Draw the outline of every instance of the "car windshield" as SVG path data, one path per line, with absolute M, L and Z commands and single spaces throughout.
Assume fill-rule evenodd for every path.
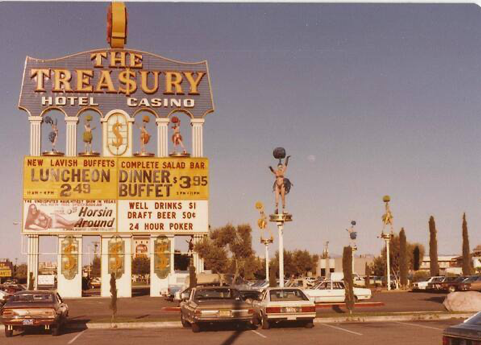
M 271 290 L 270 293 L 270 300 L 273 301 L 307 301 L 308 299 L 302 291 L 298 289 L 285 289 L 279 290 L 281 289 L 277 290 Z
M 201 289 L 196 291 L 194 299 L 197 300 L 209 300 L 213 299 L 217 300 L 222 299 L 233 299 L 239 296 L 237 291 L 233 289 L 220 288 L 218 289 Z
M 461 277 L 457 277 L 454 281 L 455 282 L 461 282 L 465 280 L 467 278 L 465 277 L 459 276 Z
M 467 278 L 464 282 L 467 283 L 469 283 L 477 280 L 477 276 L 475 276 Z
M 464 323 L 472 325 L 481 325 L 481 312 L 479 312 L 473 316 L 465 321 Z
M 53 295 L 51 294 L 17 294 L 12 297 L 10 301 L 17 302 L 33 302 L 31 303 L 40 302 L 53 302 Z

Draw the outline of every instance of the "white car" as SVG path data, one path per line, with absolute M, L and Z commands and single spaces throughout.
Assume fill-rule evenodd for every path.
M 421 290 L 427 290 L 428 286 L 429 283 L 440 282 L 441 282 L 444 277 L 442 276 L 435 276 L 431 277 L 426 281 L 417 282 L 413 283 L 412 291 Z
M 343 282 L 337 281 L 325 281 L 318 284 L 314 289 L 305 289 L 304 291 L 307 296 L 315 303 L 326 302 L 345 302 L 345 287 Z M 372 296 L 371 290 L 366 288 L 359 288 L 353 287 L 355 299 L 357 301 L 370 299 Z
M 310 328 L 314 326 L 313 321 L 316 316 L 316 309 L 314 303 L 305 295 L 301 289 L 297 288 L 288 288 L 268 288 L 263 292 L 259 301 L 253 301 L 254 310 L 253 319 L 253 324 L 257 325 L 260 323 L 263 329 L 268 329 L 273 323 L 284 322 L 301 322 L 305 327 Z
M 0 305 L 6 302 L 7 299 L 9 295 L 6 291 L 0 290 Z

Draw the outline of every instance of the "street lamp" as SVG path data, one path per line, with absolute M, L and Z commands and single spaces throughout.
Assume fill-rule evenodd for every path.
M 381 237 L 385 242 L 386 248 L 386 255 L 387 277 L 387 286 L 388 292 L 391 288 L 390 269 L 390 241 L 393 236 L 393 227 L 392 220 L 393 222 L 393 217 L 389 207 L 390 198 L 387 194 L 383 197 L 383 201 L 385 204 L 385 214 L 382 216 L 383 226 Z M 387 226 L 391 227 L 389 233 L 384 232 Z
M 257 202 L 255 206 L 257 210 L 259 210 L 260 214 L 260 218 L 258 220 L 257 224 L 261 231 L 260 241 L 265 247 L 265 256 L 266 264 L 265 262 L 266 274 L 266 281 L 270 280 L 269 279 L 269 265 L 268 248 L 269 244 L 273 243 L 274 239 L 272 234 L 270 230 L 267 226 L 267 218 L 265 214 L 264 209 L 262 202 Z M 268 237 L 264 237 L 263 235 L 263 231 L 267 228 L 268 230 L 270 236 Z

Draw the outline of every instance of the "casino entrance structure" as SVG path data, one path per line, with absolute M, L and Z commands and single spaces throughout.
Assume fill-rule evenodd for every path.
M 214 111 L 207 61 L 189 63 L 172 60 L 155 54 L 124 48 L 127 37 L 127 18 L 125 4 L 113 3 L 109 8 L 107 19 L 109 48 L 93 50 L 48 60 L 27 57 L 19 103 L 19 108 L 27 112 L 30 125 L 30 153 L 24 159 L 24 171 L 22 235 L 28 238 L 28 272 L 36 287 L 38 270 L 40 239 L 44 236 L 55 236 L 58 240 L 57 288 L 62 297 L 82 297 L 82 241 L 85 236 L 100 236 L 101 268 L 101 296 L 110 297 L 109 284 L 111 273 L 117 278 L 118 297 L 131 297 L 132 251 L 134 237 L 148 238 L 147 254 L 150 259 L 150 296 L 159 296 L 168 286 L 174 275 L 174 251 L 176 239 L 180 236 L 191 236 L 194 244 L 208 234 L 209 190 L 209 163 L 203 152 L 203 128 L 206 115 Z M 181 120 L 191 124 L 191 148 L 184 147 L 179 125 Z M 59 129 L 59 123 L 49 115 L 52 110 L 62 113 L 66 128 L 64 134 Z M 198 273 L 203 271 L 203 262 L 194 251 L 193 263 Z M 42 148 L 42 132 L 49 131 L 50 148 Z M 92 113 L 100 119 L 101 128 L 95 130 L 91 127 Z M 91 143 L 97 140 L 101 141 L 101 152 L 92 151 Z M 83 152 L 77 146 L 77 138 L 81 134 L 85 145 Z M 65 147 L 57 146 L 57 139 L 65 135 Z M 139 137 L 140 150 L 134 151 L 134 138 Z M 155 122 L 156 132 L 150 131 L 145 124 Z M 156 152 L 149 152 L 148 145 L 155 141 Z

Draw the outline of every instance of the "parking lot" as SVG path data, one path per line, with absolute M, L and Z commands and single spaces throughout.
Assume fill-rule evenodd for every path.
M 445 327 L 462 322 L 462 320 L 442 321 L 361 323 L 325 324 L 318 324 L 312 329 L 307 329 L 300 327 L 277 327 L 267 330 L 252 330 L 236 329 L 232 327 L 212 328 L 197 334 L 193 334 L 190 329 L 172 328 L 125 330 L 69 330 L 57 338 L 41 332 L 30 332 L 16 335 L 6 340 L 2 331 L 0 335 L 0 344 L 10 344 L 35 345 L 44 341 L 54 345 L 60 344 L 69 345 L 114 344 L 122 345 L 133 344 L 147 344 L 157 342 L 168 345 L 191 344 L 195 341 L 204 345 L 225 345 L 278 344 L 345 344 L 354 343 L 358 345 L 385 344 L 399 345 L 412 344 L 427 345 L 442 344 L 442 332 Z

